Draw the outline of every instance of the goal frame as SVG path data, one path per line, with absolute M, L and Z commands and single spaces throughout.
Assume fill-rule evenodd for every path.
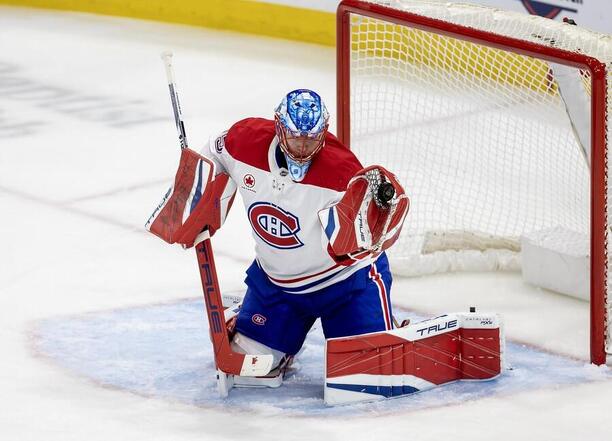
M 591 219 L 590 244 L 591 262 L 590 285 L 590 358 L 592 363 L 600 365 L 607 361 L 606 346 L 607 319 L 606 304 L 607 276 L 607 176 L 606 168 L 607 150 L 606 142 L 607 114 L 606 106 L 607 73 L 605 64 L 595 58 L 582 54 L 496 34 L 423 16 L 360 0 L 343 0 L 338 6 L 336 19 L 337 33 L 337 135 L 340 141 L 350 148 L 350 94 L 351 14 L 355 14 L 446 36 L 461 40 L 536 58 L 589 71 L 591 75 L 591 164 L 590 201 Z

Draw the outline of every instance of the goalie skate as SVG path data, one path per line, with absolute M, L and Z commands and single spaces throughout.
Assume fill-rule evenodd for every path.
M 228 396 L 229 392 L 232 388 L 247 388 L 251 387 L 260 388 L 279 388 L 282 384 L 286 373 L 293 361 L 294 356 L 286 356 L 277 367 L 268 374 L 264 376 L 256 377 L 239 376 L 227 374 L 217 369 L 217 387 L 220 397 L 224 398 Z

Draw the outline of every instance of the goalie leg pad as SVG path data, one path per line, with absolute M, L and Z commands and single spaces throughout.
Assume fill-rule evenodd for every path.
M 273 356 L 273 366 L 278 366 L 285 355 L 283 352 L 271 348 L 266 345 L 244 335 L 239 332 L 236 332 L 231 343 L 232 348 L 235 352 L 249 354 L 269 354 Z
M 409 394 L 433 388 L 443 384 L 460 380 L 490 380 L 501 374 L 504 342 L 500 320 L 496 314 L 450 314 L 389 331 L 327 340 L 326 345 L 326 364 L 324 397 L 326 405 L 334 405 L 376 400 Z
M 217 370 L 217 387 L 220 397 L 224 398 L 228 396 L 230 391 L 233 387 L 242 388 L 248 387 L 263 388 L 279 388 L 282 384 L 287 370 L 291 367 L 294 357 L 286 355 L 281 360 L 280 364 L 268 374 L 264 376 L 256 377 L 239 376 L 224 373 L 223 371 Z
M 230 390 L 234 387 L 262 387 L 277 388 L 282 385 L 285 373 L 293 361 L 293 357 L 273 349 L 238 332 L 234 332 L 235 321 L 237 316 L 233 311 L 226 311 L 226 317 L 230 316 L 226 321 L 226 326 L 230 335 L 233 335 L 231 346 L 233 351 L 237 353 L 272 355 L 273 359 L 272 366 L 276 366 L 266 375 L 262 376 L 242 376 L 227 374 L 220 370 L 217 370 L 217 389 L 221 397 L 227 397 Z
M 254 355 L 255 360 L 259 358 L 257 354 L 271 357 L 271 369 L 266 375 L 256 376 L 251 376 L 231 375 L 217 368 L 217 389 L 220 397 L 224 398 L 228 396 L 230 390 L 234 387 L 269 387 L 276 388 L 281 386 L 283 381 L 286 370 L 289 368 L 293 360 L 293 356 L 288 356 L 264 345 L 237 332 L 235 328 L 238 315 L 240 311 L 244 298 L 242 294 L 233 293 L 222 296 L 226 328 L 232 350 L 236 353 L 241 353 Z
M 290 356 L 286 356 L 283 352 L 275 350 L 238 332 L 234 336 L 231 345 L 234 351 L 239 353 L 260 354 L 269 354 L 273 356 L 273 363 L 274 369 L 268 374 L 264 376 L 256 377 L 233 376 L 232 383 L 233 387 L 267 387 L 276 388 L 282 385 L 284 374 L 290 363 L 293 358 Z

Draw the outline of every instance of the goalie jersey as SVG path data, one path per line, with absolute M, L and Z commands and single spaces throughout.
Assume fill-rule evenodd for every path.
M 274 121 L 258 118 L 250 118 L 238 122 L 220 136 L 211 140 L 203 153 L 215 163 L 217 174 L 223 172 L 228 174 L 240 191 L 256 245 L 256 262 L 271 282 L 286 292 L 299 294 L 313 292 L 346 279 L 357 271 L 370 265 L 374 259 L 366 252 L 363 256 L 338 258 L 331 250 L 328 238 L 319 220 L 318 211 L 328 207 L 342 198 L 349 181 L 362 167 L 355 155 L 332 135 L 326 134 L 325 145 L 312 162 L 309 170 L 302 182 L 294 182 L 289 175 L 284 155 L 280 149 L 276 135 Z

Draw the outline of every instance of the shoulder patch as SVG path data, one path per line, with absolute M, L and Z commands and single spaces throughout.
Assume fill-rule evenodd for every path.
M 221 154 L 223 150 L 225 147 L 225 139 L 227 135 L 227 132 L 222 133 L 217 139 L 216 137 L 214 144 L 216 145 L 214 146 L 216 154 Z

